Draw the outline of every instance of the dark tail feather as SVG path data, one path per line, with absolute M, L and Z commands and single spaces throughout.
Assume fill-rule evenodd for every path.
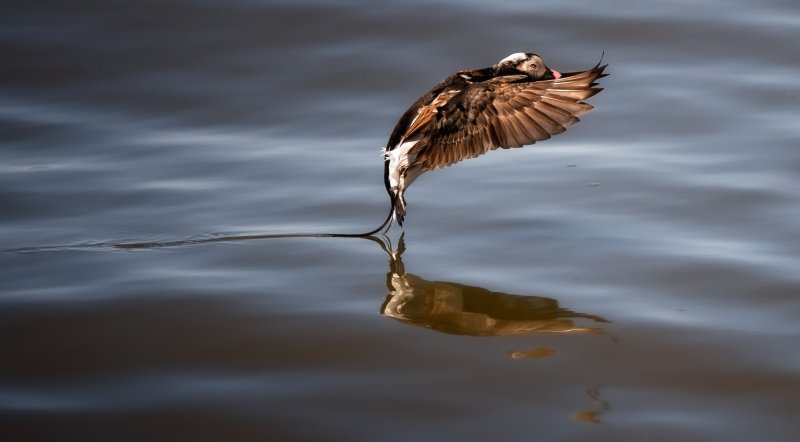
M 390 226 L 395 208 L 394 205 L 390 205 L 390 210 L 387 217 L 382 224 L 373 230 L 364 233 L 358 234 L 344 234 L 340 236 L 351 236 L 355 237 L 368 236 L 372 235 L 382 230 L 386 227 L 388 229 L 387 225 Z
M 321 238 L 325 237 L 332 238 L 365 238 L 379 243 L 383 249 L 389 253 L 384 242 L 373 236 L 381 230 L 388 230 L 395 215 L 395 210 L 402 210 L 396 217 L 401 224 L 405 213 L 403 204 L 398 204 L 392 199 L 388 215 L 381 225 L 369 232 L 352 234 L 348 233 L 298 233 L 262 234 L 227 236 L 208 238 L 179 240 L 173 241 L 125 243 L 95 243 L 75 245 L 32 247 L 25 247 L 13 249 L 0 249 L 0 254 L 43 252 L 58 250 L 89 249 L 95 248 L 100 249 L 109 247 L 117 249 L 145 249 L 182 246 L 231 241 L 288 238 Z
M 391 225 L 393 219 L 397 219 L 401 226 L 405 213 L 405 203 L 401 194 L 398 198 L 394 198 L 390 193 L 391 200 L 389 213 L 381 225 L 370 231 L 362 233 L 296 233 L 265 235 L 248 235 L 216 238 L 196 240 L 187 240 L 157 243 L 129 243 L 111 244 L 115 248 L 124 248 L 128 249 L 141 248 L 167 247 L 210 242 L 230 241 L 248 239 L 288 238 L 299 237 L 328 237 L 351 238 L 357 238 L 361 237 L 368 238 L 381 231 L 387 230 Z
M 314 237 L 319 238 L 323 237 L 344 238 L 366 238 L 378 242 L 386 252 L 385 244 L 373 236 L 375 234 L 391 225 L 395 208 L 392 204 L 388 216 L 380 226 L 368 232 L 351 234 L 349 233 L 297 233 L 250 235 L 226 236 L 213 238 L 193 239 L 173 241 L 159 242 L 121 243 L 106 243 L 88 244 L 74 247 L 109 247 L 124 249 L 143 249 L 180 246 L 186 245 L 221 242 L 228 241 L 266 239 L 283 238 L 307 238 Z M 4 250 L 0 250 L 0 254 L 5 253 L 14 253 L 36 251 L 46 251 L 62 249 L 70 249 L 74 246 L 57 246 L 50 247 Z

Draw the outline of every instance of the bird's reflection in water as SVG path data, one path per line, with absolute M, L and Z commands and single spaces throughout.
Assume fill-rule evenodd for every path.
M 579 333 L 602 334 L 604 330 L 596 325 L 609 322 L 600 316 L 577 312 L 560 307 L 557 300 L 545 297 L 509 294 L 454 282 L 432 281 L 406 272 L 401 256 L 404 250 L 404 242 L 401 236 L 398 251 L 390 254 L 390 269 L 386 277 L 386 284 L 389 292 L 381 308 L 381 314 L 402 322 L 452 334 L 479 336 L 500 336 L 543 333 Z M 538 358 L 555 354 L 555 350 L 541 348 L 526 351 L 510 352 L 511 358 Z M 591 323 L 582 326 L 578 321 Z
M 381 314 L 405 323 L 452 334 L 478 336 L 501 336 L 546 333 L 605 334 L 600 325 L 610 322 L 600 316 L 577 312 L 561 307 L 556 299 L 546 297 L 509 294 L 454 282 L 432 281 L 406 272 L 402 258 L 405 247 L 402 235 L 397 251 L 391 253 L 391 245 L 384 248 L 390 254 L 390 269 L 386 276 L 388 294 L 380 310 Z M 571 418 L 575 421 L 598 424 L 602 417 L 611 407 L 601 396 L 599 388 L 589 388 L 586 393 L 595 405 L 594 409 L 572 413 Z M 558 353 L 554 348 L 533 348 L 528 350 L 509 351 L 508 356 L 514 359 L 536 359 L 550 357 Z

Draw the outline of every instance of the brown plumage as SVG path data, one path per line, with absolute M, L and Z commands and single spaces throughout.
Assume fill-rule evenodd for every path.
M 564 132 L 566 128 L 579 122 L 578 116 L 590 111 L 594 107 L 582 101 L 602 91 L 592 82 L 602 75 L 605 66 L 599 66 L 587 71 L 566 74 L 558 79 L 539 81 L 529 81 L 523 76 L 505 76 L 470 85 L 434 111 L 429 111 L 435 104 L 425 108 L 425 114 L 430 116 L 426 123 L 431 128 L 428 136 L 414 147 L 410 153 L 418 153 L 413 164 L 420 166 L 423 172 L 450 165 L 462 160 L 476 157 L 496 148 L 519 147 L 548 139 L 553 135 Z M 414 133 L 406 133 L 406 138 Z
M 517 53 L 505 58 L 495 65 L 486 69 L 459 71 L 449 76 L 416 101 L 402 116 L 393 131 L 386 148 L 385 163 L 385 183 L 392 202 L 392 212 L 387 220 L 396 219 L 401 225 L 407 208 L 403 193 L 420 174 L 467 159 L 476 157 L 496 148 L 520 147 L 550 138 L 579 122 L 578 116 L 592 110 L 593 106 L 583 101 L 602 91 L 594 81 L 605 76 L 604 71 L 607 65 L 598 65 L 586 71 L 561 74 L 548 68 L 539 56 L 531 53 Z

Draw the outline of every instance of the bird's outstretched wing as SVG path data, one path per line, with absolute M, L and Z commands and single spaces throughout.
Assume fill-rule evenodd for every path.
M 586 71 L 566 73 L 558 79 L 530 82 L 521 81 L 524 77 L 518 76 L 500 77 L 484 82 L 469 85 L 436 110 L 428 142 L 417 146 L 417 154 L 414 162 L 425 171 L 448 166 L 462 160 L 476 157 L 496 148 L 519 147 L 547 139 L 579 121 L 578 117 L 594 108 L 583 101 L 602 91 L 594 81 L 605 76 L 603 72 L 607 65 L 598 66 Z

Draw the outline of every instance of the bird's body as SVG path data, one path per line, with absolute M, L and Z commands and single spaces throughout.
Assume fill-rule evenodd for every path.
M 392 132 L 385 149 L 384 181 L 391 200 L 392 210 L 387 221 L 396 220 L 401 226 L 406 212 L 405 191 L 416 178 L 425 172 L 450 165 L 465 159 L 474 158 L 492 149 L 518 147 L 547 139 L 579 121 L 576 117 L 594 108 L 583 101 L 601 91 L 593 81 L 601 77 L 606 66 L 598 66 L 586 71 L 561 74 L 548 68 L 539 56 L 531 53 L 516 53 L 505 58 L 493 66 L 484 69 L 459 71 L 446 78 L 421 97 L 403 114 Z

